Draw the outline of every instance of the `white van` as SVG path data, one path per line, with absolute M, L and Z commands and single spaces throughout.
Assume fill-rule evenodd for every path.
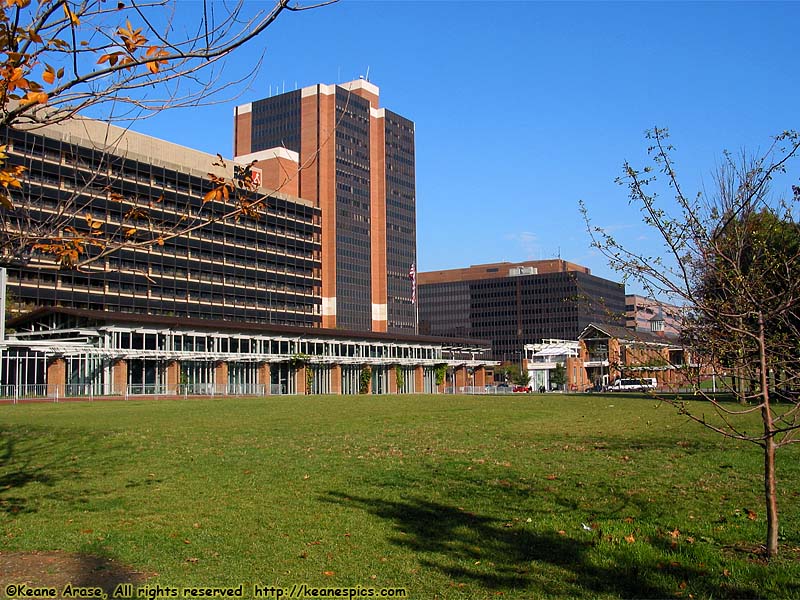
M 658 386 L 655 378 L 639 378 L 637 379 L 617 379 L 608 387 L 608 391 L 645 391 L 654 389 Z

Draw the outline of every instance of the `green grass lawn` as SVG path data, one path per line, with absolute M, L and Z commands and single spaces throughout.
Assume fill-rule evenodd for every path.
M 642 397 L 549 394 L 512 396 L 280 397 L 257 399 L 78 403 L 0 406 L 0 551 L 61 551 L 113 558 L 151 575 L 150 585 L 280 585 L 405 587 L 413 598 L 798 598 L 800 589 L 800 448 L 783 449 L 778 457 L 782 555 L 767 566 L 754 552 L 765 536 L 760 449 L 724 440 L 679 417 L 673 408 Z

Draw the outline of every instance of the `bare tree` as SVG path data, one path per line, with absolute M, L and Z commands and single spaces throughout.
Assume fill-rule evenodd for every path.
M 307 10 L 336 2 L 328 0 L 303 5 L 284 0 L 261 4 L 207 0 L 189 3 L 178 0 L 39 0 L 6 0 L 0 3 L 0 130 L 34 130 L 77 120 L 87 112 L 106 123 L 104 131 L 90 124 L 97 148 L 108 155 L 100 161 L 101 170 L 118 157 L 123 131 L 106 126 L 113 121 L 125 125 L 167 109 L 219 102 L 221 94 L 236 95 L 246 81 L 226 78 L 225 59 L 242 46 L 264 34 L 282 13 Z M 23 185 L 27 165 L 8 159 L 6 146 L 0 146 L 0 255 L 3 262 L 21 262 L 36 253 L 52 255 L 62 268 L 80 268 L 124 247 L 141 247 L 157 244 L 221 220 L 258 216 L 266 200 L 252 180 L 250 169 L 246 165 L 236 179 L 222 159 L 208 166 L 208 188 L 202 199 L 202 207 L 186 207 L 184 216 L 164 218 L 151 199 L 123 197 L 102 172 L 72 183 L 72 192 L 55 211 L 42 212 L 39 201 Z M 92 213 L 92 202 L 99 197 L 121 204 L 123 217 L 112 224 Z M 263 54 L 252 59 L 252 79 L 257 75 Z
M 626 162 L 619 183 L 628 187 L 630 201 L 641 210 L 644 223 L 656 231 L 665 248 L 662 256 L 649 256 L 623 245 L 602 229 L 591 226 L 586 208 L 581 206 L 594 246 L 606 255 L 612 267 L 641 284 L 651 294 L 682 305 L 687 313 L 682 339 L 687 351 L 704 362 L 706 368 L 733 373 L 734 377 L 720 380 L 729 393 L 723 396 L 708 392 L 697 383 L 696 393 L 703 401 L 690 403 L 680 398 L 663 398 L 678 407 L 681 414 L 728 438 L 749 442 L 760 447 L 764 457 L 763 484 L 767 520 L 766 557 L 778 555 L 778 531 L 776 449 L 799 441 L 800 417 L 800 230 L 795 213 L 800 192 L 796 185 L 788 198 L 773 199 L 769 187 L 777 175 L 784 173 L 800 151 L 800 134 L 789 130 L 777 136 L 766 152 L 754 158 L 725 154 L 714 180 L 712 193 L 687 194 L 678 180 L 666 129 L 655 129 L 647 133 L 652 164 L 638 170 Z M 667 183 L 673 202 L 662 202 L 656 189 L 661 182 Z M 752 432 L 753 414 L 760 414 L 761 428 Z M 740 404 L 724 400 L 733 396 Z
M 276 0 L 266 9 L 253 9 L 242 0 L 228 3 L 211 0 L 189 3 L 172 0 L 5 0 L 0 6 L 0 54 L 4 55 L 0 69 L 0 126 L 14 126 L 21 123 L 54 123 L 91 108 L 99 108 L 113 104 L 113 110 L 105 109 L 105 117 L 116 120 L 132 120 L 169 108 L 207 103 L 221 92 L 229 93 L 232 82 L 225 78 L 224 61 L 236 50 L 264 33 L 283 12 L 308 10 L 337 0 L 326 0 L 310 5 L 290 4 L 290 0 Z M 253 78 L 263 55 L 253 61 Z

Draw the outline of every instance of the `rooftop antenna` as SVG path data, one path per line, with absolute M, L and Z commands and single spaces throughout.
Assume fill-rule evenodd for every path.
M 366 71 L 366 73 L 365 78 L 368 83 L 369 81 L 369 73 L 370 67 L 368 64 Z

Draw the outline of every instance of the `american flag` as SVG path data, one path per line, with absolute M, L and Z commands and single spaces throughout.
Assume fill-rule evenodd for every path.
M 411 281 L 412 287 L 412 297 L 411 295 L 412 304 L 416 304 L 416 272 L 414 263 L 412 263 L 409 270 L 409 277 Z

